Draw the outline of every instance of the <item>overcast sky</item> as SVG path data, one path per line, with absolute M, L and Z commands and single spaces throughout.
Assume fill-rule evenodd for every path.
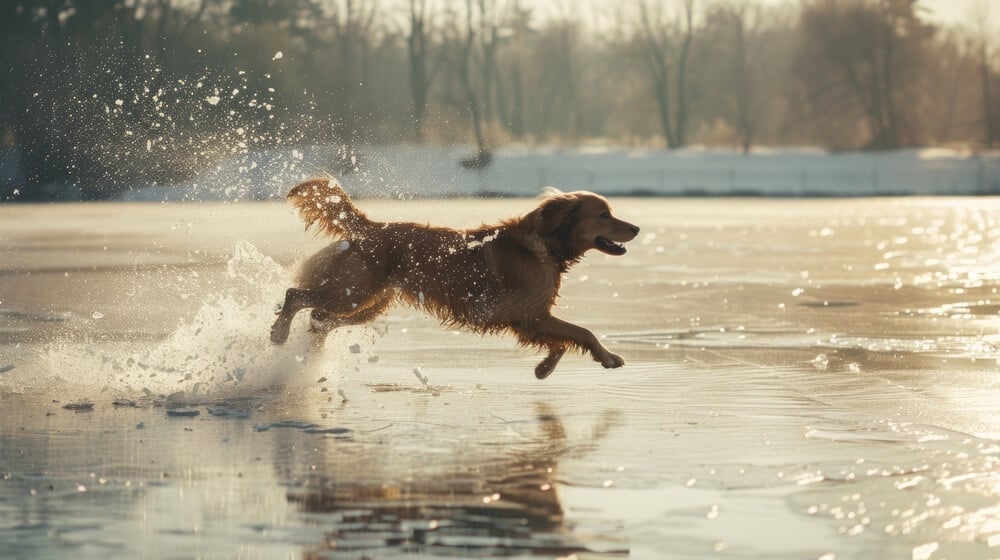
M 983 3 L 990 8 L 990 23 L 995 27 L 1000 27 L 1000 0 L 918 0 L 924 18 L 932 22 L 945 25 L 954 24 L 970 25 L 974 20 L 973 11 L 976 3 Z M 521 0 L 523 5 L 534 5 L 539 16 L 543 19 L 569 13 L 580 12 L 582 3 L 582 11 L 598 14 L 607 13 L 609 5 L 606 0 Z M 755 0 L 768 5 L 797 5 L 803 0 Z M 698 3 L 704 5 L 706 1 Z
M 973 5 L 978 1 L 984 1 L 992 5 L 993 19 L 1000 17 L 1000 0 L 919 0 L 920 5 L 924 7 L 927 19 L 943 23 L 970 23 L 972 18 Z M 770 3 L 775 4 L 794 2 L 798 0 L 765 0 Z
M 970 23 L 972 20 L 973 7 L 977 0 L 921 0 L 921 2 L 930 12 L 929 17 L 939 21 L 951 23 L 955 22 L 966 23 Z M 1000 15 L 1000 3 L 995 0 L 983 0 L 993 5 L 991 10 L 994 20 Z

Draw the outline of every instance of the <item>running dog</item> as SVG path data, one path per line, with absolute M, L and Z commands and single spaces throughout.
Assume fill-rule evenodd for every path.
M 271 329 L 271 342 L 281 344 L 287 340 L 293 316 L 303 309 L 311 309 L 310 330 L 319 348 L 332 328 L 369 322 L 397 301 L 428 311 L 449 326 L 464 327 L 480 334 L 512 332 L 521 345 L 547 350 L 548 354 L 534 369 L 537 379 L 549 377 L 568 348 L 586 351 L 607 369 L 624 366 L 623 358 L 605 348 L 591 331 L 551 315 L 563 274 L 592 248 L 615 257 L 627 253 L 622 243 L 636 238 L 640 228 L 613 217 L 607 199 L 585 191 L 565 193 L 550 188 L 538 208 L 523 216 L 467 230 L 408 223 L 372 221 L 354 205 L 336 180 L 319 177 L 292 187 L 287 197 L 306 224 L 335 241 L 305 261 L 295 286 L 287 290 L 283 305 Z

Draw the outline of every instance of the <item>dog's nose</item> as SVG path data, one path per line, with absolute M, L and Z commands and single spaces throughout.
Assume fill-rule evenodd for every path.
M 632 231 L 633 235 L 638 235 L 640 228 L 636 226 L 631 226 Z

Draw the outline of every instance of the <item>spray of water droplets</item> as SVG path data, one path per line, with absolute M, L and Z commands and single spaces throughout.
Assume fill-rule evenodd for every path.
M 316 387 L 316 377 L 323 375 L 336 385 L 341 371 L 363 358 L 349 352 L 349 346 L 372 337 L 370 329 L 361 328 L 337 330 L 337 345 L 328 345 L 326 351 L 318 355 L 311 352 L 306 313 L 299 314 L 288 342 L 281 346 L 270 344 L 268 326 L 288 284 L 288 272 L 247 242 L 239 242 L 227 264 L 225 286 L 201 296 L 202 304 L 195 315 L 178 326 L 166 339 L 146 345 L 67 342 L 54 342 L 42 351 L 43 373 L 29 381 L 36 387 L 50 393 L 61 389 L 71 391 L 75 398 L 97 395 L 109 395 L 133 398 L 171 398 L 188 402 L 253 395 L 262 390 L 293 385 Z

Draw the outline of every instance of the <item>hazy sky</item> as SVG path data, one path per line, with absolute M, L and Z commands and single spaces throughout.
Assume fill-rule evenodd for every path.
M 962 23 L 970 23 L 972 20 L 973 6 L 977 0 L 921 0 L 921 4 L 929 10 L 929 17 L 936 20 L 949 23 L 957 22 Z M 1000 3 L 995 0 L 984 0 L 993 5 L 991 10 L 994 18 L 1000 15 Z
M 940 24 L 962 24 L 969 25 L 974 21 L 973 8 L 978 3 L 983 3 L 988 6 L 991 16 L 990 20 L 993 26 L 1000 26 L 1000 0 L 918 0 L 923 11 L 922 15 L 928 20 Z M 581 3 L 586 6 L 606 6 L 606 0 L 549 0 L 522 0 L 522 4 L 534 4 L 542 18 L 556 14 L 570 13 L 578 10 Z M 802 0 L 757 0 L 763 3 L 773 5 L 798 5 Z
M 971 15 L 974 4 L 978 1 L 984 1 L 991 5 L 994 19 L 1000 18 L 1000 0 L 919 0 L 921 6 L 925 7 L 927 19 L 944 23 L 968 23 L 972 21 Z M 765 0 L 770 3 L 775 4 L 789 3 L 798 0 Z

